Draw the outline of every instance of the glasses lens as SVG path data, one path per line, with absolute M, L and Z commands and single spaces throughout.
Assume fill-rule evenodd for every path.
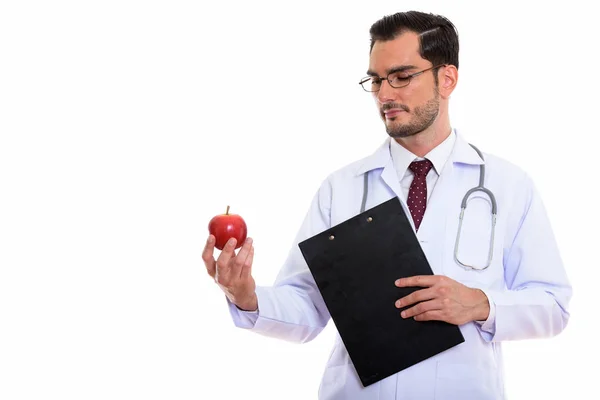
M 378 91 L 381 85 L 380 80 L 378 79 L 374 80 L 374 78 L 370 77 L 361 80 L 361 84 L 364 90 L 369 92 L 373 92 Z
M 408 85 L 410 81 L 410 77 L 407 77 L 401 74 L 394 74 L 389 76 L 389 81 L 392 87 L 397 88 L 401 88 Z

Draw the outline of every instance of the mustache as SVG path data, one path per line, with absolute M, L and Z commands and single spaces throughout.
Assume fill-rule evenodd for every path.
M 383 113 L 384 112 L 390 109 L 398 109 L 402 110 L 406 112 L 409 112 L 410 110 L 408 107 L 402 104 L 396 103 L 386 103 L 385 105 L 384 103 L 381 109 Z

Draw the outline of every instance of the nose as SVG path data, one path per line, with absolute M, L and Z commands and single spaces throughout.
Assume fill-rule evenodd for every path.
M 395 94 L 395 89 L 389 83 L 386 79 L 383 79 L 381 85 L 380 89 L 376 94 L 376 98 L 380 105 L 383 104 L 388 103 L 394 100 Z

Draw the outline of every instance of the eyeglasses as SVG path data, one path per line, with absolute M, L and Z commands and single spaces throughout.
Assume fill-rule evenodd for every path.
M 359 83 L 365 91 L 370 92 L 377 92 L 380 90 L 382 83 L 384 79 L 388 81 L 391 87 L 396 88 L 402 88 L 408 86 L 412 78 L 430 70 L 432 70 L 447 65 L 445 64 L 440 64 L 412 74 L 406 76 L 405 72 L 398 71 L 396 72 L 391 72 L 388 76 L 384 78 L 377 76 L 371 76 L 363 78 Z

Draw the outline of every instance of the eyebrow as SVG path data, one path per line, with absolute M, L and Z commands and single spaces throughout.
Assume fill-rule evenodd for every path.
M 401 72 L 417 69 L 417 66 L 411 65 L 401 65 L 403 66 L 398 66 L 390 68 L 386 72 L 388 75 L 392 73 Z M 370 70 L 368 70 L 366 75 L 373 76 L 378 76 L 374 71 Z

